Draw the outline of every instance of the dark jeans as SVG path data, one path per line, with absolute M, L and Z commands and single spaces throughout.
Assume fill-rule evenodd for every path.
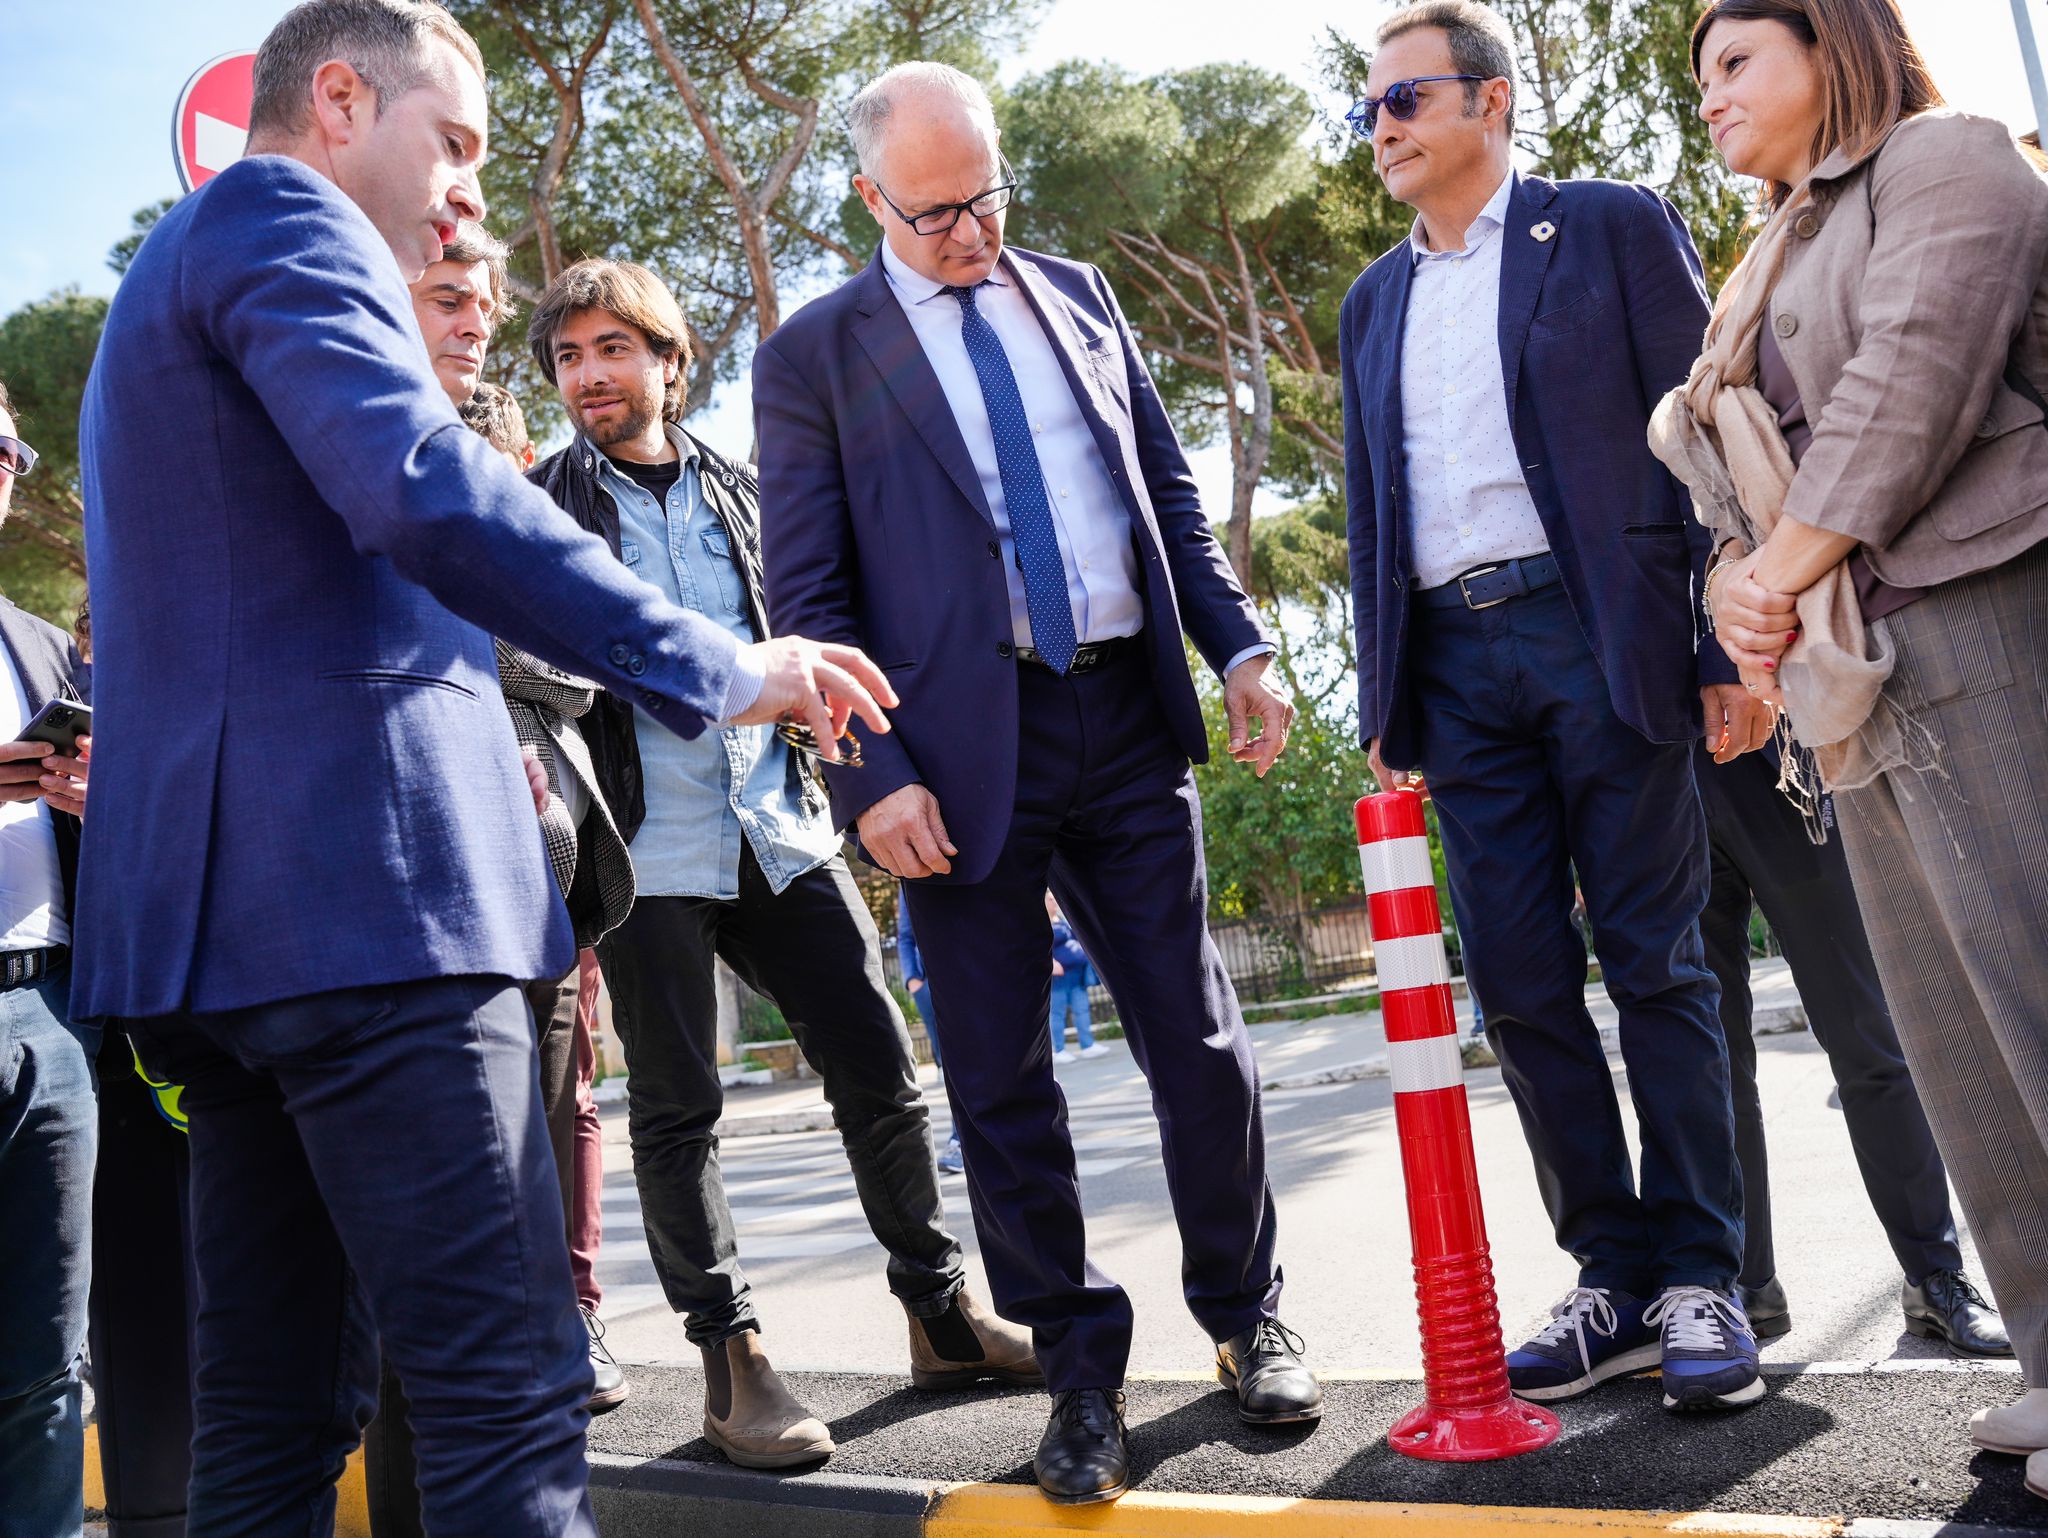
M 595 1538 L 586 1485 L 584 1429 L 592 1382 L 586 1333 L 574 1305 L 555 1170 L 538 1099 L 531 1024 L 519 987 L 501 978 L 459 977 L 341 990 L 223 1013 L 126 1021 L 153 1076 L 183 1083 L 191 1127 L 193 1237 L 201 1293 L 190 1528 L 211 1538 L 319 1538 L 333 1529 L 335 1481 L 372 1411 L 379 1339 L 404 1379 L 419 1437 L 420 1482 L 427 1522 L 439 1538 Z
M 1064 677 L 1019 664 L 1020 753 L 1015 808 L 1003 849 L 988 877 L 973 885 L 909 882 L 907 899 L 928 972 L 949 1006 L 940 1016 L 948 1089 L 965 1158 L 970 1197 L 997 1312 L 1032 1330 L 1051 1390 L 1116 1386 L 1124 1380 L 1134 1315 L 1128 1295 L 1089 1260 L 1065 1097 L 1055 1077 L 1048 1029 L 1052 934 L 1043 899 L 1048 883 L 1115 999 L 1132 1055 L 1150 1083 L 1171 1203 L 1183 1246 L 1183 1294 L 1198 1323 L 1219 1342 L 1275 1313 L 1281 1288 L 1255 1061 L 1233 991 L 1206 926 L 1206 881 L 1199 800 L 1186 759 L 1173 744 L 1144 658 L 1129 653 L 1101 668 Z
M 375 1417 L 364 1433 L 366 1501 L 372 1538 L 424 1538 L 415 1441 L 409 1405 L 400 1376 L 388 1356 L 380 1362 Z M 536 1034 L 542 1106 L 566 1212 L 574 1198 L 572 1181 L 575 1131 L 575 1031 L 579 973 L 572 970 L 563 980 L 527 983 L 523 988 Z
M 1708 961 L 1722 985 L 1721 1013 L 1732 1063 L 1736 1136 L 1744 1180 L 1745 1236 L 1742 1282 L 1759 1286 L 1775 1274 L 1768 1164 L 1751 1016 L 1749 925 L 1753 898 L 1769 920 L 1791 969 L 1815 1039 L 1829 1056 L 1853 1150 L 1868 1197 L 1907 1276 L 1916 1282 L 1935 1270 L 1962 1266 L 1945 1171 L 1887 1007 L 1838 830 L 1824 846 L 1811 844 L 1799 814 L 1775 787 L 1777 765 L 1760 752 L 1718 766 L 1701 750 L 1696 768 L 1712 846 L 1712 894 L 1701 919 Z
M 0 1534 L 7 1538 L 72 1538 L 83 1530 L 81 1353 L 86 1339 L 92 1185 L 97 1137 L 93 1062 L 101 1032 L 68 1023 L 69 965 L 60 959 L 53 973 L 38 984 L 0 991 L 0 1230 L 8 1249 L 0 1268 Z
M 1620 719 L 1561 584 L 1481 610 L 1412 608 L 1409 656 L 1421 730 L 1419 759 L 1437 810 L 1469 976 L 1536 1161 L 1539 1188 L 1559 1243 L 1579 1261 L 1583 1286 L 1615 1286 L 1643 1296 L 1680 1283 L 1731 1288 L 1741 1257 L 1741 1189 L 1717 986 L 1705 965 L 1698 920 L 1708 889 L 1707 841 L 1688 743 L 1654 745 Z M 1608 993 L 1619 1010 L 1621 1047 L 1644 1150 L 1638 1187 L 1606 1054 L 1584 1002 L 1587 951 L 1572 921 L 1575 866 Z
M 911 996 L 923 1022 L 934 1066 L 944 1076 L 944 1059 L 937 1026 L 935 999 L 929 977 L 919 979 L 919 986 Z M 942 1144 L 953 1140 L 950 1131 L 946 1136 L 935 1139 Z
M 191 1470 L 193 1297 L 188 1137 L 161 1116 L 154 1096 L 137 1074 L 129 1041 L 117 1030 L 108 1032 L 99 1058 L 100 1154 L 94 1185 L 90 1335 L 97 1435 L 109 1538 L 184 1538 Z
M 945 1229 L 926 1104 L 917 1085 L 907 1029 L 882 977 L 878 934 L 842 858 L 836 856 L 775 894 L 743 842 L 736 901 L 642 895 L 628 918 L 599 945 L 628 1071 L 629 1130 L 643 1219 L 655 1267 L 671 1307 L 687 1316 L 687 1335 L 701 1347 L 759 1326 L 720 1172 L 716 1128 L 724 1101 L 717 1073 L 715 959 L 722 958 L 742 980 L 777 1004 L 808 1062 L 821 1076 L 868 1224 L 889 1255 L 888 1285 L 913 1316 L 943 1314 L 964 1281 L 960 1246 Z

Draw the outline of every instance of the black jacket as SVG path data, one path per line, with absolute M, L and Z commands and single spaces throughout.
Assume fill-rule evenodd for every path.
M 754 466 L 725 457 L 685 430 L 699 457 L 704 500 L 723 526 L 745 587 L 748 618 L 757 638 L 768 638 L 759 524 L 758 483 Z M 630 843 L 645 818 L 645 800 L 633 705 L 610 691 L 602 691 L 582 725 L 602 793 L 624 838 Z M 527 475 L 586 530 L 603 538 L 616 559 L 621 553 L 620 519 L 615 501 L 598 478 L 597 458 L 600 452 L 580 433 L 569 446 L 535 465 Z M 822 804 L 822 792 L 790 754 L 792 791 L 811 805 Z
M 29 720 L 52 698 L 67 698 L 85 703 L 90 701 L 90 673 L 70 635 L 0 596 L 0 644 L 4 644 L 22 681 Z M 51 814 L 65 895 L 67 921 L 74 910 L 80 831 L 79 819 L 53 810 Z

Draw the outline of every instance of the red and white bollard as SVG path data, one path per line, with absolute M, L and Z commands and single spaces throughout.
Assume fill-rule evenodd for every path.
M 1404 1455 L 1439 1461 L 1476 1461 L 1506 1457 L 1545 1447 L 1560 1434 L 1560 1421 L 1552 1411 L 1515 1399 L 1510 1391 L 1483 1216 L 1442 927 L 1421 796 L 1410 790 L 1361 798 L 1355 808 L 1407 1196 L 1423 1349 L 1426 1403 L 1394 1424 L 1388 1443 Z

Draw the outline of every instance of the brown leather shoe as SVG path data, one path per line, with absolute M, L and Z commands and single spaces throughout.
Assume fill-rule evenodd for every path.
M 1035 1356 L 1030 1332 L 1007 1322 L 979 1303 L 970 1291 L 962 1287 L 945 1313 L 928 1318 L 909 1317 L 912 1383 L 922 1390 L 960 1389 L 983 1381 L 1042 1388 L 1045 1379 Z
M 703 1349 L 706 1383 L 705 1435 L 732 1463 L 749 1468 L 774 1469 L 822 1461 L 836 1450 L 827 1428 L 790 1394 L 770 1364 L 757 1332 L 746 1331 Z

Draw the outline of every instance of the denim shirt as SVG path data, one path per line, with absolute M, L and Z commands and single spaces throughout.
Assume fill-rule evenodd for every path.
M 737 899 L 742 837 L 747 841 L 774 893 L 832 856 L 841 844 L 824 811 L 808 811 L 789 794 L 788 749 L 767 725 L 707 730 L 693 740 L 683 740 L 644 712 L 635 710 L 647 817 L 629 846 L 639 895 Z M 700 462 L 688 439 L 672 426 L 668 433 L 686 459 L 664 506 L 600 454 L 597 476 L 620 510 L 621 558 L 629 569 L 673 600 L 723 625 L 745 644 L 756 640 L 747 611 L 742 574 L 732 558 L 727 532 L 702 495 Z

